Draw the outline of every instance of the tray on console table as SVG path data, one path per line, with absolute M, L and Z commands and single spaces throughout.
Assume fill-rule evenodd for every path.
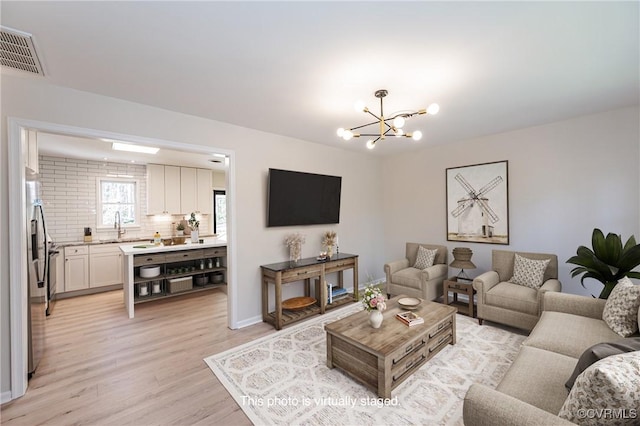
M 270 264 L 261 266 L 262 276 L 262 307 L 263 321 L 273 324 L 278 331 L 284 326 L 316 314 L 323 314 L 327 308 L 327 291 L 324 285 L 315 286 L 316 303 L 302 310 L 294 312 L 287 311 L 283 313 L 282 302 L 282 285 L 294 282 L 304 281 L 304 288 L 305 296 L 311 296 L 310 284 L 312 278 L 318 278 L 320 283 L 324 283 L 326 274 L 336 272 L 338 273 L 338 286 L 343 287 L 343 272 L 349 269 L 353 270 L 354 291 L 351 300 L 358 301 L 358 255 L 345 253 L 339 253 L 326 260 L 318 260 L 314 258 L 305 258 L 295 262 L 289 261 Z M 275 310 L 269 313 L 269 284 L 273 284 L 275 288 Z M 334 303 L 330 308 L 339 305 Z M 347 303 L 344 300 L 341 304 Z

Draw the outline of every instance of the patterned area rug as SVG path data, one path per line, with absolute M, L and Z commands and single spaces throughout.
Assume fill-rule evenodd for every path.
M 473 382 L 496 387 L 515 357 L 525 336 L 489 325 L 479 326 L 477 321 L 457 314 L 457 345 L 449 345 L 394 390 L 390 400 L 379 399 L 376 394 L 348 377 L 337 369 L 327 369 L 326 364 L 326 337 L 324 325 L 362 309 L 355 304 L 286 328 L 276 333 L 209 357 L 204 360 L 255 425 L 273 425 L 462 425 L 462 401 L 467 390 Z

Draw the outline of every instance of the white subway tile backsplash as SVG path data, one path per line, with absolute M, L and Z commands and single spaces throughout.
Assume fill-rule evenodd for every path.
M 96 231 L 97 220 L 96 205 L 97 178 L 109 175 L 130 175 L 139 182 L 139 191 L 141 211 L 141 227 L 136 229 L 127 229 L 126 238 L 152 238 L 156 231 L 165 236 L 171 236 L 175 230 L 172 224 L 181 220 L 183 216 L 146 216 L 146 166 L 137 164 L 125 164 L 61 158 L 49 156 L 40 156 L 40 168 L 42 187 L 42 196 L 46 210 L 49 233 L 56 242 L 73 242 L 82 240 L 84 227 L 92 227 L 94 240 L 116 238 L 117 234 L 112 228 Z M 204 216 L 201 220 L 201 231 L 209 228 L 210 217 Z

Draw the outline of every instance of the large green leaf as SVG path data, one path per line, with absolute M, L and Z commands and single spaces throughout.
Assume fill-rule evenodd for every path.
M 619 279 L 625 276 L 632 278 L 640 279 L 640 272 L 632 271 L 640 265 L 640 245 L 637 244 L 634 236 L 630 237 L 623 246 L 621 236 L 610 232 L 605 238 L 602 230 L 595 228 L 592 234 L 592 250 L 584 246 L 579 246 L 575 256 L 568 259 L 567 263 L 578 265 L 570 271 L 572 278 L 581 275 L 581 285 L 586 288 L 584 279 L 594 279 L 600 282 L 605 286 L 600 295 L 601 298 L 607 298 Z
M 625 273 L 634 269 L 640 265 L 640 245 L 637 245 L 625 251 L 625 252 L 621 257 L 617 265 L 620 270 L 625 272 Z

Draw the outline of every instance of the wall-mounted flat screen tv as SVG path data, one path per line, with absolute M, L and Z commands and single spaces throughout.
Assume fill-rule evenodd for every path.
M 268 208 L 267 227 L 322 224 L 332 224 L 339 223 L 341 193 L 341 177 L 275 169 L 269 169 L 268 184 Z

